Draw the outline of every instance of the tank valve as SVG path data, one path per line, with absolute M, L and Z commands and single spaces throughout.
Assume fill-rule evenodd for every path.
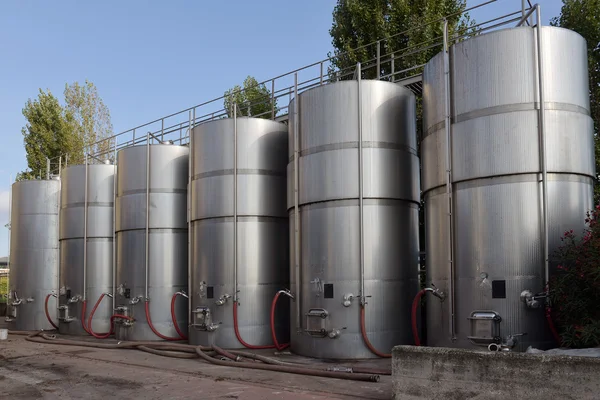
M 329 333 L 328 331 L 328 337 L 331 339 L 335 339 L 339 337 L 341 333 L 340 330 L 336 329 L 332 329 Z
M 225 294 L 219 298 L 215 303 L 217 306 L 221 306 L 225 304 L 232 296 L 228 294 Z
M 26 302 L 29 303 L 34 302 L 34 298 L 30 297 L 26 299 Z
M 501 351 L 504 352 L 508 352 L 512 350 L 516 346 L 518 342 L 517 337 L 526 335 L 526 333 L 519 334 L 515 334 L 509 335 L 500 343 L 492 343 L 488 345 L 488 350 L 493 352 L 497 352 Z
M 347 307 L 351 306 L 354 296 L 352 293 L 348 293 L 343 296 L 343 302 L 342 304 L 346 307 Z
M 547 297 L 545 293 L 542 293 L 534 295 L 532 291 L 528 290 L 521 291 L 520 298 L 526 305 L 529 308 L 535 309 L 543 307 L 543 302 L 539 301 Z
M 68 303 L 76 303 L 81 300 L 82 300 L 82 296 L 81 295 L 77 295 L 68 299 Z
M 129 302 L 132 305 L 134 305 L 138 303 L 144 299 L 144 297 L 140 295 L 141 296 L 137 296 L 131 299 Z

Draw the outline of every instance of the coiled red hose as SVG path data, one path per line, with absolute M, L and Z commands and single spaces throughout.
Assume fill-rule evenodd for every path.
M 413 301 L 412 305 L 411 314 L 411 318 L 412 330 L 415 346 L 421 346 L 417 324 L 417 311 L 421 297 L 427 292 L 424 288 L 418 292 Z
M 145 309 L 146 319 L 149 326 L 153 333 L 160 338 L 164 340 L 170 341 L 174 341 L 181 340 L 180 338 L 168 337 L 163 335 L 156 330 L 152 323 L 149 310 L 149 302 L 147 299 L 145 302 Z
M 281 294 L 279 291 L 274 297 L 271 305 L 270 320 L 271 334 L 274 346 L 278 351 L 282 351 L 290 346 L 290 343 L 279 344 L 276 336 L 275 323 L 275 315 L 276 305 L 279 298 Z
M 87 327 L 87 332 L 94 337 L 100 339 L 104 339 L 109 337 L 113 332 L 113 316 L 111 316 L 110 323 L 110 327 L 108 332 L 106 333 L 97 334 L 93 332 L 92 325 L 93 316 L 102 300 L 106 295 L 104 292 L 99 298 L 93 308 L 88 318 Z M 86 328 L 84 324 L 84 329 Z
M 360 309 L 360 325 L 362 337 L 365 344 L 371 352 L 379 357 L 384 358 L 391 358 L 392 354 L 383 353 L 377 350 L 370 342 L 366 333 L 365 314 L 365 307 L 363 304 Z
M 177 296 L 182 294 L 178 292 L 173 295 L 171 302 L 171 315 L 175 330 L 182 339 L 187 340 L 188 336 L 183 333 L 180 329 L 177 322 L 175 311 L 175 304 Z
M 551 307 L 547 305 L 546 310 L 546 317 L 549 327 L 550 330 L 555 340 L 559 346 L 562 344 L 562 339 L 557 330 L 553 322 L 551 312 Z
M 238 329 L 237 306 L 237 301 L 233 301 L 233 311 L 234 329 L 237 340 L 245 347 L 251 349 L 272 349 L 276 348 L 275 345 L 271 345 L 259 346 L 251 345 L 247 343 L 242 339 Z
M 46 316 L 49 322 L 54 328 L 58 330 L 58 326 L 53 322 L 49 313 L 48 306 L 48 301 L 51 296 L 53 296 L 53 294 L 48 294 L 45 299 L 44 307 L 45 313 Z

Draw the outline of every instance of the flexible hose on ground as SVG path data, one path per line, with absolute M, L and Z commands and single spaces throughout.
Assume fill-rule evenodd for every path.
M 163 335 L 156 330 L 152 323 L 152 321 L 150 315 L 149 306 L 149 302 L 147 299 L 145 302 L 145 309 L 146 319 L 149 326 L 153 333 L 160 338 L 167 341 L 178 341 L 182 339 L 180 338 L 168 337 Z
M 53 322 L 49 313 L 48 306 L 48 301 L 51 296 L 53 296 L 53 294 L 48 294 L 45 299 L 44 306 L 45 314 L 49 322 L 54 328 L 58 330 L 58 326 Z
M 110 319 L 109 331 L 105 333 L 98 333 L 98 334 L 93 331 L 92 324 L 93 317 L 99 305 L 106 294 L 104 292 L 99 298 L 92 309 L 88 318 L 87 329 L 84 324 L 84 329 L 91 335 L 96 338 L 101 339 L 105 339 L 109 337 L 113 332 L 113 315 Z M 84 316 L 85 314 L 81 315 Z
M 271 307 L 270 318 L 271 334 L 274 346 L 279 352 L 289 347 L 290 345 L 289 343 L 279 344 L 276 334 L 275 325 L 275 317 L 276 305 L 279 298 L 282 292 L 278 292 L 274 297 L 272 301 Z
M 412 330 L 415 346 L 421 346 L 417 324 L 417 311 L 420 300 L 427 291 L 423 289 L 418 292 L 413 301 L 411 311 L 411 320 Z
M 178 292 L 173 295 L 171 302 L 171 315 L 173 324 L 175 329 L 178 334 L 182 339 L 187 340 L 188 336 L 183 333 L 180 329 L 177 322 L 175 310 L 175 303 L 177 296 L 182 294 Z
M 366 332 L 365 315 L 365 307 L 363 304 L 360 309 L 360 323 L 361 333 L 363 340 L 365 344 L 371 352 L 379 357 L 384 358 L 391 358 L 391 354 L 383 353 L 379 351 L 371 344 L 369 340 Z
M 373 382 L 379 382 L 379 375 L 328 371 L 303 367 L 283 365 L 271 365 L 267 364 L 229 361 L 223 361 L 212 357 L 216 355 L 215 348 L 183 344 L 167 343 L 158 343 L 150 341 L 130 342 L 122 342 L 111 344 L 107 343 L 89 342 L 76 340 L 58 339 L 53 335 L 46 334 L 42 331 L 35 332 L 22 332 L 27 335 L 25 339 L 32 342 L 39 343 L 99 348 L 104 349 L 137 349 L 162 356 L 181 358 L 189 358 L 190 350 L 194 351 L 200 358 L 213 364 L 230 367 L 257 369 L 270 371 L 340 379 Z M 231 355 L 236 355 L 237 351 L 230 351 Z M 185 353 L 186 355 L 177 354 L 175 353 Z
M 272 349 L 276 348 L 275 345 L 267 345 L 259 346 L 251 345 L 244 341 L 241 336 L 238 328 L 237 301 L 233 301 L 233 319 L 235 335 L 237 339 L 244 347 L 257 350 L 260 349 Z

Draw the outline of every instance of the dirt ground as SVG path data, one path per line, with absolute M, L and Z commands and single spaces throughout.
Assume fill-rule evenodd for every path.
M 84 399 L 89 400 L 114 398 L 174 399 L 390 399 L 392 395 L 391 376 L 381 376 L 380 382 L 372 383 L 295 375 L 284 373 L 216 366 L 194 359 L 189 360 L 168 358 L 134 350 L 112 350 L 27 342 L 23 336 L 9 335 L 8 340 L 0 341 L 0 399 Z M 278 355 L 272 351 L 264 350 L 261 354 L 292 362 L 335 365 L 288 354 Z M 390 369 L 390 359 L 360 362 L 361 367 Z

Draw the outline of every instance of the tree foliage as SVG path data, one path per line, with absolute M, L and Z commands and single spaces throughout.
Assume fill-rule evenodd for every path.
M 107 140 L 97 143 L 103 139 L 109 138 L 113 133 L 113 127 L 111 121 L 109 110 L 103 102 L 98 93 L 96 86 L 91 82 L 86 80 L 84 85 L 81 85 L 77 82 L 65 86 L 64 94 L 65 98 L 65 109 L 72 114 L 76 123 L 76 134 L 80 137 L 88 151 L 93 154 L 104 153 L 110 156 L 111 152 L 112 144 L 111 140 Z
M 594 121 L 595 129 L 596 172 L 600 173 L 600 88 L 600 0 L 563 0 L 563 4 L 560 16 L 552 20 L 551 24 L 573 30 L 585 38 L 587 42 L 588 52 L 589 85 L 590 93 L 591 115 Z M 600 179 L 595 186 L 595 203 L 600 202 Z
M 271 119 L 273 107 L 276 115 L 278 111 L 277 104 L 277 99 L 271 99 L 271 91 L 263 84 L 259 85 L 257 80 L 253 77 L 249 76 L 243 81 L 243 88 L 237 85 L 231 89 L 226 91 L 224 95 L 224 107 L 229 117 L 233 117 L 233 105 L 237 104 L 238 107 L 237 116 L 252 116 L 262 118 Z
M 29 99 L 22 111 L 28 123 L 22 129 L 28 167 L 28 171 L 21 172 L 17 176 L 16 180 L 29 179 L 46 176 L 47 159 L 56 160 L 61 156 L 68 156 L 71 163 L 83 162 L 82 151 L 83 143 L 81 139 L 76 133 L 76 122 L 71 112 L 63 108 L 56 97 L 49 91 L 45 92 L 40 89 L 37 99 L 33 100 Z
M 330 32 L 334 49 L 332 64 L 329 73 L 338 75 L 341 71 L 342 78 L 350 79 L 357 62 L 366 63 L 377 58 L 377 46 L 368 44 L 380 41 L 380 56 L 394 54 L 394 71 L 401 71 L 426 62 L 442 48 L 438 46 L 416 52 L 415 49 L 422 48 L 441 41 L 443 33 L 443 22 L 426 24 L 440 19 L 446 16 L 450 16 L 448 20 L 450 33 L 467 31 L 472 24 L 468 15 L 461 14 L 466 7 L 466 0 L 338 0 L 333 12 L 333 23 Z M 363 77 L 369 79 L 377 77 L 373 62 L 373 67 L 363 66 Z M 385 76 L 391 73 L 391 62 L 381 63 L 380 75 Z M 409 74 L 415 74 L 420 71 L 414 70 Z

